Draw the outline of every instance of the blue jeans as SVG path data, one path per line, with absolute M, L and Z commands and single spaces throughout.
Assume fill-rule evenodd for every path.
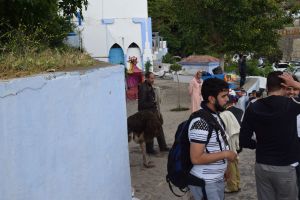
M 211 183 L 207 183 L 205 187 L 206 192 L 208 200 L 224 200 L 224 188 L 225 186 L 224 181 L 219 181 L 221 182 Z M 189 187 L 193 196 L 195 200 L 202 200 L 203 196 L 202 192 L 202 188 L 197 186 L 193 186 L 189 185 Z

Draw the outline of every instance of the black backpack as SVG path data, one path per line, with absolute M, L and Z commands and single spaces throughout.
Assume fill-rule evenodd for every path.
M 207 122 L 209 129 L 207 139 L 207 144 L 211 137 L 213 129 L 217 131 L 221 130 L 221 134 L 224 141 L 227 142 L 224 130 L 220 126 L 216 119 L 209 112 L 204 109 L 200 109 L 200 110 L 193 113 L 189 118 L 189 119 L 181 123 L 178 127 L 175 136 L 175 140 L 172 147 L 169 152 L 167 166 L 167 171 L 166 180 L 168 183 L 170 189 L 175 196 L 180 197 L 182 196 L 189 190 L 187 186 L 190 185 L 194 185 L 202 187 L 202 192 L 206 200 L 205 181 L 194 176 L 189 173 L 193 165 L 190 159 L 190 142 L 188 138 L 188 130 L 190 122 L 195 118 L 199 117 Z M 172 185 L 178 187 L 183 194 L 179 195 L 174 192 Z M 221 149 L 221 143 L 217 136 L 217 138 Z M 207 149 L 205 150 L 209 153 Z

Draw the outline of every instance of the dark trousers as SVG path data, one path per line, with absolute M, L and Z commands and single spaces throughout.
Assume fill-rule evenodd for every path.
M 163 129 L 161 129 L 161 131 L 158 137 L 157 136 L 157 141 L 160 149 L 163 149 L 167 147 L 167 144 L 166 143 Z M 151 142 L 147 142 L 146 145 L 146 152 L 150 152 L 154 150 L 154 141 L 152 140 Z
M 240 88 L 245 84 L 246 78 L 246 74 L 241 74 L 240 77 Z

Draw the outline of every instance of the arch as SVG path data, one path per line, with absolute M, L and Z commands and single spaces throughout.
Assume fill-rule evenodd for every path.
M 109 51 L 109 62 L 112 64 L 124 64 L 122 65 L 126 64 L 124 62 L 124 54 L 123 50 L 120 45 L 119 46 L 116 42 L 114 45 L 113 44 Z
M 136 66 L 140 69 L 144 68 L 143 67 L 143 63 L 141 51 L 139 47 L 136 43 L 135 44 L 134 42 L 130 44 L 127 50 L 126 59 L 126 61 L 128 61 L 130 56 L 131 57 L 133 56 L 137 57 L 137 60 L 138 62 Z M 126 64 L 127 69 L 128 67 L 129 69 L 129 65 L 130 66 L 128 62 Z
M 130 48 L 139 48 L 139 46 L 135 43 L 134 42 L 130 44 L 129 47 Z

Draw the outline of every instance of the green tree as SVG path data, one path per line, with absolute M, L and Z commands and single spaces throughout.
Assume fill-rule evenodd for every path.
M 174 9 L 176 9 L 173 4 L 171 0 L 148 0 L 148 9 L 149 15 L 152 19 L 152 26 L 153 32 L 159 32 L 163 39 L 167 41 L 168 43 L 168 48 L 170 52 L 174 55 L 181 55 L 181 45 L 182 45 L 180 37 L 181 31 L 175 15 Z
M 77 14 L 77 10 L 81 13 L 83 8 L 86 8 L 87 4 L 87 0 L 37 0 L 0 0 L 0 42 L 5 43 L 10 39 L 7 37 L 11 32 L 17 29 L 21 26 L 25 27 L 25 34 L 29 34 L 33 32 L 40 32 L 39 40 L 52 46 L 57 46 L 55 45 L 61 44 L 62 40 L 66 37 L 67 33 L 72 30 L 72 26 L 69 18 Z
M 87 9 L 88 4 L 88 0 L 61 0 L 63 1 L 58 1 L 59 10 L 60 9 L 61 9 L 64 15 L 67 16 L 72 16 L 77 14 L 78 11 L 80 15 L 82 18 L 82 12 L 83 8 Z
M 256 0 L 230 0 L 226 1 L 212 0 L 202 0 L 198 1 L 192 0 L 149 0 L 149 14 L 153 20 L 153 30 L 159 32 L 168 42 L 169 52 L 174 55 L 179 55 L 184 56 L 192 54 L 211 54 L 219 57 L 222 59 L 224 54 L 230 54 L 238 52 L 253 52 L 262 55 L 271 55 L 278 51 L 278 47 L 277 43 L 279 36 L 277 30 L 282 28 L 286 24 L 291 23 L 291 15 L 287 15 L 287 10 L 291 10 L 290 14 L 298 11 L 300 3 L 296 0 L 283 1 L 279 0 L 270 0 L 266 1 Z
M 175 74 L 177 78 L 178 93 L 177 97 L 178 95 L 177 104 L 177 108 L 171 110 L 174 111 L 180 111 L 187 110 L 187 108 L 181 107 L 180 100 L 180 87 L 179 80 L 178 71 L 182 70 L 182 66 L 180 65 L 181 64 L 175 63 L 171 65 L 170 68 L 171 71 L 175 72 Z
M 276 30 L 281 29 L 285 23 L 291 22 L 289 18 L 284 10 L 278 2 L 274 0 L 265 1 L 257 0 L 229 0 L 225 1 L 213 0 L 203 0 L 199 1 L 189 0 L 173 0 L 173 3 L 176 8 L 176 15 L 179 23 L 185 30 L 183 38 L 188 46 L 183 50 L 189 54 L 194 53 L 208 53 L 215 52 L 221 55 L 228 53 L 249 51 L 254 52 L 262 52 L 271 50 L 277 47 L 277 41 L 279 36 Z

